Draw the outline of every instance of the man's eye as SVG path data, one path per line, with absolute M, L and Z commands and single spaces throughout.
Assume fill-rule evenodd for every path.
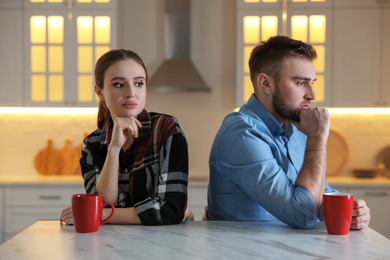
M 122 83 L 115 83 L 112 85 L 118 88 L 122 87 L 125 85 Z

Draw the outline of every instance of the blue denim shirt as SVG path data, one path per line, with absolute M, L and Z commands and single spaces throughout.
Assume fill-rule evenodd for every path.
M 303 163 L 307 137 L 288 121 L 282 127 L 261 104 L 253 94 L 247 104 L 241 107 L 240 111 L 227 115 L 215 138 L 211 151 L 209 162 L 210 170 L 210 176 L 208 190 L 208 199 L 207 218 L 211 220 L 256 221 L 270 221 L 279 220 L 294 227 L 303 228 L 312 228 L 317 220 L 322 218 L 322 208 L 318 213 L 314 201 L 308 190 L 300 186 L 295 186 L 295 182 Z M 326 182 L 326 192 L 335 191 Z

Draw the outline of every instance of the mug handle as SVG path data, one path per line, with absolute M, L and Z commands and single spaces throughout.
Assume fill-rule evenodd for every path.
M 109 203 L 103 203 L 102 208 L 105 208 L 106 206 L 110 206 L 112 210 L 111 214 L 104 220 L 102 222 L 101 220 L 99 225 L 103 225 L 104 224 L 114 215 L 115 211 L 115 206 L 111 203 L 107 202 Z

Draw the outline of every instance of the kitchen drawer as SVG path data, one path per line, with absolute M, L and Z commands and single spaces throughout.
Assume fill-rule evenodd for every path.
M 5 233 L 16 233 L 20 232 L 37 221 L 42 220 L 58 220 L 58 224 L 60 225 L 59 219 L 62 211 L 65 207 L 64 206 L 50 207 L 27 207 L 19 208 L 8 207 L 5 213 Z M 68 205 L 66 206 L 70 206 L 69 202 Z
M 72 187 L 61 188 L 57 188 L 49 187 L 51 188 L 44 187 L 36 188 L 38 187 L 8 188 L 5 189 L 5 206 L 22 206 L 26 205 L 29 206 L 33 205 L 44 206 L 49 206 L 70 205 L 71 199 L 71 194 L 82 193 L 86 193 L 82 186 L 78 188 Z

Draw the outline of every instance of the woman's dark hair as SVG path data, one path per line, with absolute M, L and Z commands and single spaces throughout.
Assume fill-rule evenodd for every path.
M 94 72 L 95 76 L 95 83 L 98 88 L 103 89 L 104 85 L 104 76 L 107 69 L 113 64 L 119 61 L 128 59 L 132 59 L 138 63 L 144 68 L 146 76 L 146 83 L 148 79 L 147 69 L 145 65 L 141 58 L 134 52 L 130 50 L 118 49 L 116 50 L 111 50 L 101 56 L 96 63 Z M 98 128 L 102 128 L 106 122 L 110 115 L 109 109 L 107 107 L 104 101 L 99 101 L 97 122 Z

